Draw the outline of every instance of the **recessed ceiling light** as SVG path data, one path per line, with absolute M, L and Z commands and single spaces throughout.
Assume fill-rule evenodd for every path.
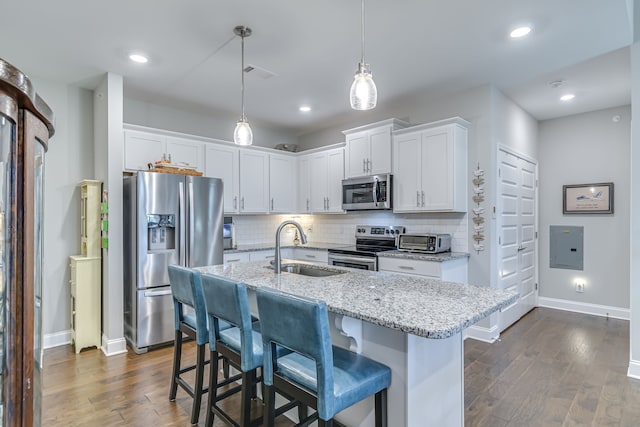
M 523 37 L 527 35 L 531 32 L 531 27 L 529 26 L 521 26 L 511 31 L 510 36 L 512 38 L 519 38 Z
M 146 56 L 139 54 L 130 54 L 129 57 L 129 59 L 137 63 L 139 63 L 143 64 L 148 62 L 148 58 Z
M 300 106 L 299 109 L 299 111 L 304 112 L 309 112 L 311 111 L 311 107 L 309 106 Z
M 566 94 L 560 97 L 561 102 L 562 101 L 569 101 L 575 98 L 575 95 L 573 94 Z

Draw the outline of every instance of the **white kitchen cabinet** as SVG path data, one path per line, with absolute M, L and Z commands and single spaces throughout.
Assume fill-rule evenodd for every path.
M 166 154 L 173 164 L 184 163 L 191 166 L 195 166 L 198 171 L 204 171 L 205 167 L 205 148 L 204 150 L 205 144 L 200 141 L 191 140 L 183 138 L 167 137 L 166 146 Z
M 290 155 L 269 154 L 269 213 L 293 213 L 296 209 L 296 187 L 295 183 L 296 171 L 296 158 Z
M 464 257 L 443 261 L 432 261 L 380 256 L 378 259 L 378 267 L 379 271 L 384 271 L 415 276 L 420 276 L 453 282 L 468 283 L 468 259 Z
M 394 132 L 393 150 L 394 154 L 394 212 L 423 212 L 427 211 L 440 212 L 467 212 L 467 128 L 469 123 L 458 117 Z
M 311 213 L 340 213 L 344 212 L 342 208 L 342 180 L 344 176 L 344 152 L 342 148 L 338 148 L 319 152 L 309 155 L 308 177 L 309 183 L 309 204 Z
M 166 136 L 144 132 L 125 130 L 124 141 L 124 168 L 127 170 L 148 170 L 148 164 L 156 161 L 162 159 L 166 152 Z
M 224 211 L 226 214 L 239 213 L 239 184 L 240 180 L 239 175 L 239 148 L 235 147 L 230 144 L 207 144 L 205 152 L 205 176 L 210 177 L 214 177 L 222 179 L 224 187 L 223 195 L 224 203 Z
M 346 138 L 346 157 L 345 176 L 348 178 L 362 176 L 392 173 L 392 131 L 406 127 L 408 123 L 395 119 L 391 119 L 378 122 L 352 129 L 343 132 Z
M 299 156 L 297 162 L 297 213 L 311 213 L 310 186 L 311 178 L 310 163 L 311 155 Z
M 154 133 L 135 130 L 125 130 L 124 149 L 124 168 L 127 170 L 148 170 L 148 164 L 163 159 L 170 159 L 172 163 L 185 163 L 196 168 L 199 172 L 204 170 L 204 143 L 200 141 L 162 135 Z
M 223 256 L 223 262 L 226 264 L 241 262 L 249 262 L 250 260 L 250 256 L 249 252 L 238 252 L 234 253 L 224 253 Z
M 274 260 L 275 258 L 275 250 L 260 250 L 262 251 L 257 251 L 249 252 L 249 258 L 251 262 L 258 261 Z M 282 248 L 281 251 L 281 255 L 284 259 L 284 254 Z
M 312 249 L 301 247 L 294 247 L 293 250 L 293 257 L 295 260 L 299 260 L 324 264 L 328 264 L 328 251 L 319 249 Z
M 239 213 L 269 213 L 269 155 L 265 152 L 241 149 L 240 156 Z

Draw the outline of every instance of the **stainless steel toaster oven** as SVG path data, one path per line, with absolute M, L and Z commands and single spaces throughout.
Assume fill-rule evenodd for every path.
M 398 236 L 398 249 L 401 251 L 427 253 L 438 253 L 450 251 L 451 247 L 451 234 L 402 234 Z

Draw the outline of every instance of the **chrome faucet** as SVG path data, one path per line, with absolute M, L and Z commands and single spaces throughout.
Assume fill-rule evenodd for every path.
M 281 262 L 280 239 L 280 235 L 283 228 L 288 225 L 293 225 L 297 228 L 300 235 L 301 243 L 306 245 L 307 241 L 307 237 L 303 230 L 301 226 L 298 222 L 291 220 L 286 220 L 281 223 L 277 229 L 276 234 L 276 244 L 274 261 L 275 265 L 274 266 L 276 274 L 281 274 Z

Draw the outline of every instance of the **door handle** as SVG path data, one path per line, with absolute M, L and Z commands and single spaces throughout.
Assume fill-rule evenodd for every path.
M 244 199 L 244 197 L 245 196 L 241 197 L 241 210 L 244 210 L 245 206 Z
M 234 196 L 233 201 L 233 210 L 235 211 L 237 208 L 237 196 Z
M 425 194 L 423 190 L 422 193 L 422 207 L 425 207 Z
M 366 172 L 366 159 L 363 158 L 363 172 L 367 173 Z
M 524 246 L 519 246 L 517 249 L 518 252 L 520 252 L 526 249 L 525 248 Z
M 274 209 L 274 198 L 271 198 L 271 211 L 275 210 Z
M 309 212 L 310 208 L 310 201 L 308 197 L 306 200 L 306 211 Z
M 417 193 L 417 197 L 416 206 L 419 207 L 420 207 L 420 192 L 419 190 L 415 193 Z
M 379 180 L 377 177 L 374 179 L 373 190 L 373 200 L 374 204 L 377 208 L 378 204 L 379 194 Z
M 370 174 L 371 170 L 371 163 L 370 159 L 367 159 L 367 172 L 369 172 Z
M 186 265 L 186 247 L 185 249 L 186 241 L 186 235 L 185 237 L 186 229 L 186 212 L 184 188 L 184 183 L 180 181 L 179 186 L 178 196 L 179 200 L 179 215 L 178 213 L 180 225 L 179 232 L 179 259 L 181 265 Z
M 144 293 L 144 297 L 154 297 L 167 295 L 171 295 L 172 291 L 169 289 L 170 290 L 150 291 L 145 291 Z

